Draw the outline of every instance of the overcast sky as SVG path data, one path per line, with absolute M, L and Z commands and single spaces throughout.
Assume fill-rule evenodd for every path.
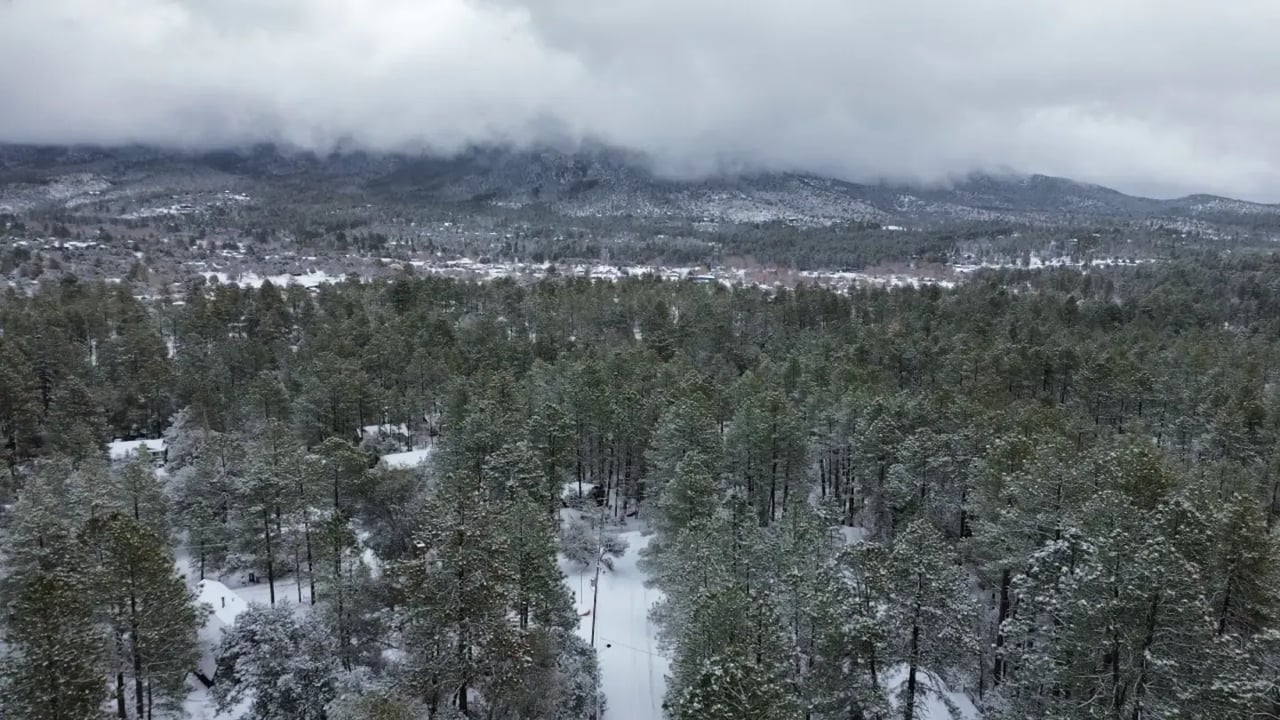
M 649 153 L 669 172 L 696 173 L 723 167 L 816 171 L 852 179 L 943 179 L 979 169 L 1040 172 L 1107 184 L 1126 191 L 1165 196 L 1201 190 L 1280 202 L 1280 2 L 1274 0 L 652 0 L 0 0 L 0 140 L 27 142 L 155 143 L 206 147 L 272 140 L 323 150 L 339 142 L 371 149 L 454 151 L 471 143 L 597 140 Z

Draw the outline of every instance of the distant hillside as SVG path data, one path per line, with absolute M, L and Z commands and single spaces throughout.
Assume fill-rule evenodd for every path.
M 141 147 L 112 148 L 0 146 L 0 210 L 17 211 L 47 206 L 76 206 L 107 195 L 118 200 L 166 190 L 177 192 L 252 191 L 255 187 L 362 196 L 369 202 L 541 208 L 569 216 L 629 216 L 639 218 L 682 218 L 728 222 L 788 221 L 807 224 L 854 221 L 910 226 L 934 226 L 960 222 L 989 221 L 1055 225 L 1109 221 L 1142 221 L 1194 229 L 1237 226 L 1280 231 L 1280 207 L 1199 194 L 1169 201 L 1134 197 L 1103 187 L 1042 175 L 974 175 L 945 186 L 862 184 L 803 174 L 774 173 L 677 180 L 656 176 L 641 157 L 609 149 L 521 151 L 478 149 L 450 158 L 337 154 L 328 157 L 282 152 L 270 147 L 202 153 L 179 153 Z

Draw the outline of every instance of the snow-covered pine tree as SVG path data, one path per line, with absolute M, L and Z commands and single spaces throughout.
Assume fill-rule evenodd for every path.
M 15 342 L 0 342 L 0 451 L 5 459 L 10 482 L 16 481 L 19 464 L 27 459 L 37 445 L 40 416 L 43 409 L 38 385 L 30 370 L 29 364 Z
M 151 460 L 145 449 L 139 448 L 138 453 L 115 472 L 111 491 L 117 504 L 124 513 L 160 537 L 167 538 L 171 532 L 170 503 L 158 478 Z
M 735 388 L 742 396 L 725 437 L 725 459 L 731 482 L 753 505 L 762 525 L 768 525 L 778 518 L 793 492 L 805 494 L 803 477 L 807 467 L 807 445 L 799 412 L 781 391 L 767 388 L 755 373 L 746 373 Z
M 531 381 L 533 397 L 530 415 L 524 426 L 524 433 L 530 447 L 537 457 L 547 511 L 554 516 L 560 507 L 564 481 L 568 471 L 573 462 L 572 425 L 568 412 L 553 388 L 549 388 L 536 380 Z M 540 374 L 536 368 L 531 374 L 537 379 Z
M 522 630 L 534 626 L 570 630 L 576 626 L 577 620 L 564 580 L 564 575 L 556 564 L 557 537 L 555 520 L 547 515 L 542 505 L 534 496 L 516 497 L 504 507 L 505 522 L 502 531 L 509 535 L 511 575 L 513 582 L 512 609 Z
M 697 394 L 682 394 L 662 412 L 655 427 L 650 447 L 646 454 L 649 470 L 645 480 L 647 496 L 655 500 L 661 498 L 665 487 L 676 475 L 677 468 L 687 455 L 695 452 L 701 455 L 711 467 L 719 467 L 722 451 L 721 438 L 712 412 L 705 399 Z
M 235 514 L 237 547 L 253 560 L 256 566 L 265 572 L 271 605 L 277 603 L 275 581 L 289 564 L 297 565 L 297 557 L 290 557 L 288 550 L 296 528 L 284 524 L 292 489 L 297 485 L 296 474 L 303 470 L 300 450 L 288 427 L 277 421 L 269 421 L 261 434 L 248 448 L 244 474 L 239 479 L 236 501 L 240 512 Z
M 511 552 L 507 535 L 501 531 L 502 511 L 490 500 L 487 492 L 474 477 L 453 472 L 439 482 L 422 518 L 422 529 L 417 536 L 418 554 L 390 566 L 399 596 L 403 598 L 401 625 L 408 651 L 408 665 L 414 687 L 435 713 L 451 706 L 466 715 L 476 697 L 483 699 L 501 664 L 520 645 L 509 616 L 512 582 L 510 565 L 502 560 Z
M 236 536 L 236 525 L 233 521 L 237 506 L 237 498 L 246 462 L 244 445 L 231 437 L 220 433 L 211 432 L 194 443 L 190 463 L 177 468 L 171 480 L 174 514 L 178 525 L 186 531 L 186 543 L 191 555 L 192 570 L 200 580 L 218 572 L 225 563 Z
M 79 461 L 100 454 L 103 443 L 107 440 L 107 432 L 101 404 L 81 379 L 71 376 L 61 382 L 54 391 L 49 402 L 45 426 L 46 445 L 58 453 Z
M 104 610 L 115 654 L 117 710 L 132 708 L 137 719 L 178 709 L 187 693 L 186 678 L 198 661 L 196 630 L 204 621 L 205 608 L 198 608 L 183 579 L 177 575 L 167 539 L 127 515 L 115 514 L 91 521 L 83 536 L 99 549 L 102 562 L 93 570 L 91 594 L 98 607 Z
M 692 600 L 689 620 L 677 642 L 666 706 L 672 720 L 728 720 L 740 718 L 758 718 L 762 720 L 790 720 L 803 717 L 787 684 L 786 643 L 779 633 L 780 620 L 765 598 L 740 585 L 698 595 Z
M 24 582 L 27 576 L 46 563 L 46 553 L 74 545 L 80 549 L 78 554 L 65 555 L 69 559 L 74 559 L 89 551 L 75 540 L 86 523 L 117 511 L 116 501 L 110 490 L 106 465 L 99 458 L 89 457 L 76 463 L 67 457 L 56 456 L 37 463 L 14 507 L 6 534 L 4 553 L 5 569 L 0 585 L 7 597 Z
M 327 707 L 337 694 L 338 665 L 329 636 L 315 619 L 300 621 L 291 607 L 251 605 L 237 617 L 235 625 L 226 632 L 217 650 L 218 666 L 213 694 L 220 712 L 224 712 L 246 699 L 250 699 L 248 720 L 325 720 Z
M 596 651 L 574 632 L 562 633 L 562 640 L 557 658 L 557 681 L 559 692 L 556 699 L 553 720 L 594 720 L 607 714 L 607 708 L 604 695 L 600 689 L 600 672 Z
M 972 661 L 978 655 L 974 632 L 977 625 L 977 606 L 970 594 L 967 580 L 953 553 L 929 520 L 919 519 L 914 521 L 896 538 L 888 559 L 885 578 L 889 601 L 885 615 L 896 649 L 896 657 L 906 664 L 907 674 L 899 700 L 903 720 L 913 720 L 919 716 L 919 708 L 931 690 L 926 673 L 945 673 Z
M 765 553 L 772 561 L 765 569 L 770 578 L 771 600 L 782 623 L 783 635 L 788 645 L 788 685 L 797 705 L 812 717 L 821 717 L 834 704 L 845 704 L 851 696 L 848 690 L 856 683 L 861 649 L 850 631 L 849 614 L 857 608 L 848 597 L 852 590 L 843 577 L 837 562 L 844 538 L 831 535 L 839 510 L 834 504 L 815 508 L 802 496 L 796 493 L 791 499 L 782 518 L 768 529 Z M 851 643 L 834 655 L 836 646 Z
M 103 704 L 107 697 L 104 669 L 105 634 L 95 620 L 95 610 L 86 578 L 87 567 L 75 557 L 80 550 L 66 542 L 45 541 L 40 564 L 25 574 L 15 589 L 5 633 L 7 651 L 0 667 L 0 699 L 5 717 L 14 720 L 95 720 L 101 717 Z
M 341 695 L 326 708 L 327 720 L 429 720 L 428 710 L 425 705 L 415 698 L 407 697 L 393 689 L 378 687 L 363 687 L 357 692 L 349 692 Z
M 378 665 L 378 643 L 384 624 L 379 614 L 378 591 L 369 568 L 365 563 L 349 522 L 341 514 L 325 518 L 314 530 L 317 553 L 318 613 L 332 637 L 340 664 L 344 671 L 351 672 L 357 664 Z
M 657 499 L 657 509 L 653 516 L 653 528 L 660 546 L 663 540 L 676 537 L 686 528 L 699 521 L 708 519 L 717 511 L 721 495 L 721 490 L 717 467 L 713 458 L 707 456 L 700 450 L 694 450 L 685 454 L 677 463 Z
M 883 686 L 886 663 L 890 658 L 888 630 L 882 621 L 882 613 L 887 604 L 883 587 L 873 587 L 864 569 L 883 563 L 884 549 L 875 545 L 849 547 L 840 551 L 836 562 L 820 566 L 813 581 L 812 634 L 808 699 L 812 719 L 865 720 L 888 717 L 889 709 Z
M 537 456 L 528 442 L 524 440 L 505 444 L 490 453 L 484 461 L 482 475 L 485 486 L 492 497 L 503 502 L 516 501 L 520 498 L 532 497 L 541 498 L 544 480 Z

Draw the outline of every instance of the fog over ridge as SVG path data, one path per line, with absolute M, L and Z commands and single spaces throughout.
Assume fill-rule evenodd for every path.
M 850 180 L 936 180 L 973 171 L 1009 169 L 1060 175 L 1156 196 L 1209 192 L 1280 202 L 1280 63 L 1270 30 L 1280 25 L 1280 2 L 1257 0 L 1212 4 L 1170 0 L 1079 0 L 1067 4 L 1026 0 L 913 0 L 897 3 L 846 0 L 252 0 L 0 0 L 0 141 L 49 143 L 142 143 L 184 147 L 221 147 L 268 141 L 322 151 L 341 146 L 373 150 L 452 153 L 475 144 L 603 143 L 646 154 L 662 172 L 689 177 L 726 168 L 816 172 Z

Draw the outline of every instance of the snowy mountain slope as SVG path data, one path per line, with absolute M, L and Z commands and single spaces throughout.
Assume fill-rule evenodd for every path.
M 384 205 L 465 204 L 474 212 L 486 208 L 540 208 L 567 216 L 620 216 L 744 222 L 786 221 L 812 223 L 859 221 L 905 225 L 934 225 L 958 222 L 987 221 L 1051 224 L 1107 220 L 1149 220 L 1167 223 L 1280 223 L 1280 207 L 1204 195 L 1167 200 L 1134 197 L 1103 187 L 1040 175 L 973 175 L 933 186 L 853 182 L 796 173 L 740 173 L 693 179 L 670 178 L 654 172 L 642 156 L 602 146 L 522 151 L 481 147 L 453 157 L 372 155 L 358 152 L 320 156 L 262 147 L 239 151 L 181 153 L 138 147 L 113 149 L 0 146 L 0 211 L 17 212 L 49 207 L 75 207 L 101 201 L 121 203 L 188 194 L 286 192 L 339 196 Z

